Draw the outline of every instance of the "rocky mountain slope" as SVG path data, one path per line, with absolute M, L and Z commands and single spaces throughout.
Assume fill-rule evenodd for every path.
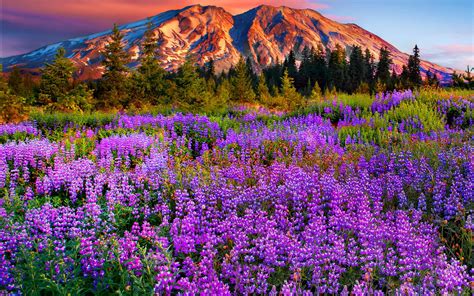
M 315 47 L 319 44 L 331 49 L 339 43 L 349 51 L 353 44 L 368 48 L 377 60 L 380 47 L 386 47 L 391 51 L 395 70 L 400 73 L 402 65 L 407 63 L 408 56 L 386 41 L 354 24 L 342 24 L 327 18 L 314 10 L 306 9 L 295 9 L 284 7 L 260 6 L 239 15 L 232 15 L 220 7 L 195 5 L 178 10 L 167 11 L 153 17 L 119 27 L 125 37 L 124 42 L 127 50 L 132 56 L 131 66 L 139 66 L 142 44 L 149 19 L 153 24 L 153 30 L 158 38 L 160 59 L 165 69 L 174 70 L 190 56 L 202 65 L 214 58 L 217 72 L 227 70 L 238 61 L 240 55 L 251 56 L 257 70 L 284 59 L 291 49 L 302 50 L 305 46 Z M 99 78 L 102 74 L 101 53 L 110 39 L 111 30 L 68 40 L 40 48 L 29 53 L 0 59 L 4 69 L 8 70 L 15 66 L 29 69 L 34 72 L 53 59 L 58 47 L 65 47 L 68 57 L 78 66 L 80 79 Z M 423 71 L 429 70 L 437 74 L 443 80 L 447 80 L 453 70 L 423 60 L 421 66 Z

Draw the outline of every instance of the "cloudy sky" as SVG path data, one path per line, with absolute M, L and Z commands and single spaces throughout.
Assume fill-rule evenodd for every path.
M 297 8 L 311 8 L 317 10 L 326 16 L 343 23 L 353 22 L 378 35 L 403 51 L 410 52 L 416 42 L 421 49 L 422 57 L 442 65 L 462 69 L 468 64 L 474 67 L 474 1 L 470 0 L 311 0 L 282 0 L 266 1 L 244 0 L 198 1 L 186 0 L 12 0 L 2 0 L 1 16 L 0 56 L 3 57 L 28 52 L 43 45 L 104 30 L 110 28 L 114 22 L 121 24 L 155 15 L 166 10 L 180 8 L 193 4 L 212 5 L 220 6 L 235 14 L 243 12 L 260 4 L 270 4 L 276 6 L 284 5 Z

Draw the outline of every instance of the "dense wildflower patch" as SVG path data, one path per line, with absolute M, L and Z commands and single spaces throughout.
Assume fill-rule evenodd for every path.
M 367 109 L 331 102 L 317 111 L 304 114 L 247 113 L 220 118 L 188 114 L 119 116 L 93 125 L 29 123 L 1 126 L 0 169 L 0 289 L 13 294 L 49 293 L 94 294 L 120 293 L 125 294 L 191 295 L 268 294 L 273 295 L 352 294 L 470 294 L 474 280 L 472 245 L 474 189 L 472 114 L 472 98 L 424 102 L 410 92 L 381 95 Z

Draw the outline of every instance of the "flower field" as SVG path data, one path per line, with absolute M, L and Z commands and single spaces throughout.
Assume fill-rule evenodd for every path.
M 474 96 L 435 98 L 406 91 L 382 95 L 358 103 L 337 99 L 322 102 L 299 113 L 286 114 L 240 108 L 222 117 L 186 114 L 156 115 L 106 115 L 93 117 L 41 116 L 28 123 L 0 125 L 0 293 L 19 295 L 78 295 L 102 294 L 137 295 L 239 295 L 243 294 L 294 295 L 332 294 L 471 295 L 474 284 L 473 230 L 474 200 Z

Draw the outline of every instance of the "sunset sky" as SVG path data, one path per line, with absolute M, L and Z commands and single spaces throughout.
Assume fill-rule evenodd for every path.
M 145 18 L 170 9 L 175 9 L 194 4 L 222 6 L 234 14 L 243 12 L 260 4 L 270 4 L 276 6 L 284 5 L 297 8 L 311 8 L 317 10 L 326 16 L 343 23 L 352 22 L 378 35 L 403 51 L 409 52 L 416 42 L 421 49 L 423 58 L 443 65 L 465 70 L 467 63 L 474 67 L 474 6 L 472 0 L 325 0 L 318 1 L 300 0 L 255 1 L 249 0 L 194 1 L 190 0 L 117 0 L 3 0 L 1 8 L 1 26 L 0 55 L 2 57 L 23 53 L 33 50 L 43 45 L 109 29 L 115 21 L 120 24 Z

